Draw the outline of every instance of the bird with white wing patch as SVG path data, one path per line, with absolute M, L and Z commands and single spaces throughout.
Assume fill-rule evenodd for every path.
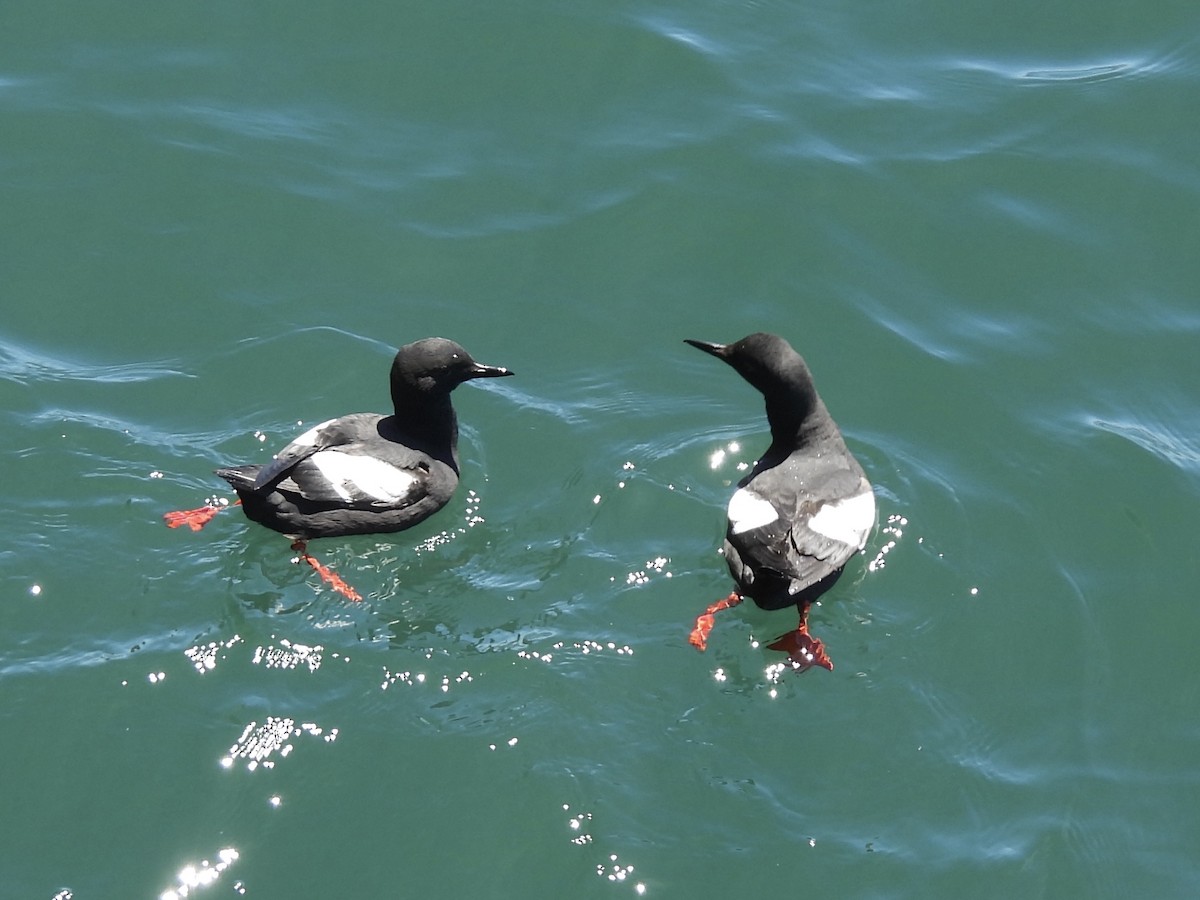
M 762 609 L 799 608 L 799 627 L 769 644 L 770 648 L 788 652 L 792 665 L 801 671 L 814 666 L 834 668 L 821 641 L 808 633 L 807 618 L 810 605 L 833 585 L 853 555 L 862 550 L 876 519 L 874 490 L 817 393 L 807 364 L 782 337 L 758 332 L 729 345 L 690 340 L 685 342 L 725 361 L 763 394 L 773 441 L 732 496 L 727 511 L 728 525 L 722 552 L 738 589 L 712 604 L 697 619 L 688 641 L 704 651 L 718 611 L 737 605 L 747 595 Z
M 357 413 L 328 420 L 298 436 L 265 465 L 250 464 L 219 469 L 216 473 L 233 487 L 248 518 L 289 536 L 303 558 L 340 592 L 354 600 L 360 597 L 307 553 L 306 541 L 316 538 L 401 531 L 419 523 L 441 509 L 453 495 L 459 479 L 458 428 L 450 392 L 468 380 L 512 375 L 508 368 L 478 364 L 462 346 L 444 338 L 427 338 L 401 347 L 392 361 L 390 380 L 394 414 Z M 170 527 L 188 526 L 197 531 L 217 510 L 211 506 L 166 514 Z

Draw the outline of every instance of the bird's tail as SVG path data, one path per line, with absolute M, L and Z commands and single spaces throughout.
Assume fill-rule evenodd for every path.
M 256 476 L 263 466 L 255 464 L 244 465 L 222 468 L 215 470 L 215 474 L 225 480 L 236 490 L 253 491 Z

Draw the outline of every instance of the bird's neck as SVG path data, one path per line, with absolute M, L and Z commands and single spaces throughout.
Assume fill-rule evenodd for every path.
M 395 422 L 404 435 L 405 444 L 423 451 L 458 470 L 458 458 L 457 449 L 458 429 L 457 418 L 448 394 L 433 394 L 416 391 L 393 391 Z
M 839 440 L 839 432 L 822 401 L 814 394 L 804 402 L 798 403 L 795 395 L 775 402 L 768 400 L 766 410 L 772 438 L 771 446 L 764 456 L 777 462 L 798 450 Z

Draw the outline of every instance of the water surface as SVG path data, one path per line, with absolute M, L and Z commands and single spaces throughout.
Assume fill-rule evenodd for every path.
M 1196 559 L 1190 535 L 1200 484 L 1197 115 L 1200 14 L 1188 3 L 1010 5 L 1001 10 L 937 4 L 628 3 L 413 6 L 367 11 L 314 2 L 277 10 L 167 3 L 136 11 L 19 4 L 0 15 L 0 243 L 0 412 L 7 470 L 2 531 L 0 868 L 14 897 L 697 896 L 816 891 L 827 897 L 1190 897 L 1197 879 Z M 397 344 L 442 333 L 518 377 L 459 390 L 464 483 L 442 515 L 405 535 L 346 538 L 313 545 L 367 600 L 351 605 L 323 587 L 276 536 L 227 511 L 197 535 L 165 530 L 160 515 L 223 493 L 214 466 L 263 459 L 305 426 L 337 414 L 386 408 L 386 368 Z M 760 328 L 785 334 L 808 359 L 824 398 L 878 490 L 880 528 L 811 618 L 836 663 L 834 672 L 782 673 L 766 643 L 793 625 L 787 613 L 725 612 L 704 655 L 685 644 L 690 619 L 730 587 L 717 547 L 730 488 L 768 440 L 758 395 L 682 338 L 728 341 Z

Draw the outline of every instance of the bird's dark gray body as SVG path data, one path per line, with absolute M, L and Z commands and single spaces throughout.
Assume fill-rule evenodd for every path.
M 772 436 L 771 444 L 748 475 L 740 481 L 728 507 L 728 526 L 722 551 L 739 590 L 766 610 L 807 603 L 832 586 L 851 557 L 862 548 L 876 517 L 873 489 L 816 391 L 807 365 L 783 338 L 759 332 L 727 346 L 691 340 L 687 342 L 725 361 L 763 394 Z
M 248 518 L 296 539 L 401 531 L 419 523 L 446 505 L 458 484 L 457 419 L 449 398 L 452 390 L 467 379 L 512 375 L 509 369 L 479 364 L 457 343 L 439 338 L 429 338 L 400 348 L 390 370 L 394 414 L 357 413 L 329 420 L 301 434 L 265 465 L 243 465 L 216 470 L 236 491 Z

